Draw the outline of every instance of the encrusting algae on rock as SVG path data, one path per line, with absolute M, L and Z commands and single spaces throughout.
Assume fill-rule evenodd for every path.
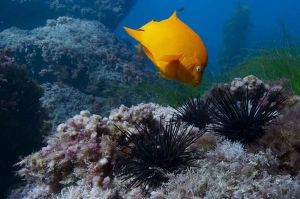
M 70 199 L 75 197 L 92 199 L 101 198 L 106 199 L 114 197 L 130 199 L 144 198 L 159 199 L 203 198 L 207 199 L 224 198 L 281 198 L 298 199 L 300 195 L 300 178 L 298 162 L 298 145 L 292 141 L 298 140 L 297 121 L 291 120 L 286 123 L 288 110 L 292 111 L 294 107 L 285 106 L 278 119 L 285 123 L 282 127 L 284 131 L 279 133 L 280 129 L 272 121 L 266 126 L 264 136 L 254 139 L 251 143 L 243 142 L 233 142 L 227 139 L 220 133 L 208 130 L 211 125 L 211 121 L 203 128 L 194 127 L 194 132 L 204 130 L 204 134 L 190 146 L 186 146 L 188 151 L 197 151 L 202 155 L 196 158 L 193 167 L 186 167 L 183 171 L 171 162 L 168 163 L 177 168 L 167 174 L 167 180 L 158 180 L 155 186 L 142 187 L 140 183 L 134 189 L 131 183 L 138 174 L 135 170 L 138 166 L 130 163 L 141 159 L 134 150 L 139 148 L 136 144 L 144 138 L 143 132 L 147 131 L 149 135 L 145 146 L 153 141 L 157 132 L 155 126 L 146 125 L 157 124 L 162 121 L 163 128 L 169 128 L 175 118 L 176 109 L 169 107 L 163 107 L 151 103 L 135 105 L 130 108 L 123 106 L 112 111 L 109 117 L 103 117 L 83 111 L 78 115 L 70 119 L 65 123 L 58 126 L 56 134 L 48 137 L 46 146 L 39 151 L 25 158 L 19 165 L 23 167 L 20 172 L 27 180 L 27 185 L 12 192 L 11 198 L 43 198 Z M 230 84 L 222 85 L 236 93 L 246 85 L 254 91 L 258 87 L 263 87 L 271 90 L 276 86 L 267 84 L 252 76 L 236 80 Z M 129 164 L 123 161 L 123 165 L 133 168 L 126 171 L 126 178 L 124 182 L 118 173 L 122 174 L 122 170 L 117 170 L 117 162 L 126 156 Z M 163 172 L 163 165 L 156 164 L 151 172 Z M 125 131 L 130 133 L 129 139 L 122 139 Z M 121 152 L 123 147 L 127 147 L 128 157 Z M 283 143 L 278 144 L 281 136 L 287 137 Z M 178 142 L 174 143 L 170 142 L 170 147 L 179 147 Z M 159 146 L 155 152 L 149 155 L 158 154 Z M 139 182 L 145 181 L 142 176 Z M 180 132 L 177 136 L 184 136 Z M 147 154 L 140 150 L 142 155 Z M 143 173 L 147 170 L 138 170 Z
M 159 189 L 151 193 L 151 199 L 163 199 L 202 198 L 206 199 L 225 198 L 283 198 L 296 199 L 300 197 L 300 186 L 299 181 L 295 180 L 289 175 L 272 175 L 273 172 L 277 172 L 276 167 L 278 163 L 274 155 L 272 155 L 270 150 L 262 151 L 255 154 L 246 152 L 246 151 L 242 145 L 238 143 L 233 143 L 225 140 L 225 141 L 218 143 L 217 147 L 207 153 L 207 157 L 199 161 L 199 167 L 195 169 L 189 170 L 171 178 L 169 182 L 165 184 Z
M 153 104 L 142 104 L 129 108 L 122 106 L 118 109 L 114 110 L 108 118 L 90 114 L 88 111 L 84 111 L 58 126 L 56 133 L 47 138 L 47 146 L 42 148 L 41 150 L 25 158 L 18 164 L 23 167 L 18 173 L 26 178 L 29 183 L 35 183 L 49 186 L 49 188 L 44 190 L 50 194 L 54 192 L 60 192 L 61 188 L 76 184 L 81 179 L 89 186 L 95 187 L 110 188 L 114 185 L 112 174 L 114 164 L 118 155 L 117 148 L 117 138 L 121 135 L 115 125 L 120 124 L 120 128 L 130 129 L 134 129 L 135 123 L 143 119 L 162 117 L 170 114 L 172 108 L 166 108 Z
M 32 180 L 47 184 L 54 192 L 59 190 L 63 185 L 65 186 L 73 183 L 80 179 L 84 179 L 88 182 L 97 185 L 105 186 L 112 174 L 111 166 L 109 166 L 114 160 L 113 152 L 114 148 L 114 144 L 107 136 L 101 126 L 101 117 L 97 115 L 91 115 L 88 111 L 84 111 L 70 119 L 66 123 L 60 124 L 57 128 L 57 133 L 50 136 L 47 140 L 47 146 L 42 148 L 40 151 L 29 156 L 19 163 L 24 165 L 24 168 L 19 171 L 19 174 L 25 176 L 27 180 L 31 181 Z
M 266 148 L 270 148 L 276 156 L 280 161 L 280 166 L 289 173 L 293 175 L 297 175 L 300 177 L 299 171 L 300 171 L 300 107 L 294 107 L 296 108 L 287 109 L 284 114 L 280 117 L 278 121 L 266 129 L 266 134 L 259 141 L 260 144 Z

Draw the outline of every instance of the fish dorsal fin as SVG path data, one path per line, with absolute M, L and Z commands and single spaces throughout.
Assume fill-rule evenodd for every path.
M 179 54 L 177 55 L 165 55 L 159 58 L 160 61 L 170 62 L 173 61 L 179 61 L 182 56 L 183 55 Z
M 140 42 L 142 42 L 143 38 L 143 36 L 144 30 L 142 29 L 135 30 L 127 27 L 124 27 L 124 29 L 129 35 L 135 39 Z
M 170 18 L 175 19 L 177 19 L 177 13 L 178 12 L 174 11 Z

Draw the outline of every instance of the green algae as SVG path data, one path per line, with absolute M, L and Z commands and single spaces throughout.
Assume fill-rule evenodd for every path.
M 234 77 L 243 77 L 249 75 L 254 75 L 263 80 L 271 80 L 276 81 L 274 80 L 284 79 L 288 80 L 287 87 L 291 90 L 297 94 L 300 94 L 300 47 L 294 47 L 292 48 L 271 49 L 261 50 L 259 54 L 248 58 L 236 66 L 233 70 L 228 72 L 225 76 L 225 79 L 230 79 Z

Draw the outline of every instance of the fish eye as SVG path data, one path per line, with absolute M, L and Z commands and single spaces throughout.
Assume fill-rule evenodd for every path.
M 201 67 L 199 66 L 198 67 L 197 65 L 196 70 L 199 74 L 201 71 Z

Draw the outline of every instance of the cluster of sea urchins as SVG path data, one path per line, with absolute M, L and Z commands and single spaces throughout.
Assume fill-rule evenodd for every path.
M 196 160 L 200 157 L 199 153 L 190 147 L 203 133 L 199 131 L 195 131 L 190 127 L 179 122 L 173 121 L 167 121 L 165 125 L 162 124 L 162 121 L 158 122 L 153 121 L 144 122 L 136 125 L 137 134 L 129 131 L 120 129 L 123 135 L 122 139 L 126 140 L 125 144 L 122 140 L 123 147 L 122 151 L 123 155 L 119 159 L 116 165 L 116 170 L 121 180 L 129 182 L 131 188 L 132 186 L 136 187 L 141 186 L 145 189 L 151 188 L 159 186 L 163 182 L 168 182 L 168 174 L 177 172 L 188 167 L 193 166 Z
M 232 141 L 238 141 L 244 144 L 250 143 L 261 137 L 265 134 L 265 130 L 266 125 L 279 116 L 281 110 L 284 106 L 287 99 L 287 92 L 281 89 L 268 89 L 261 87 L 251 88 L 251 90 L 246 86 L 233 92 L 229 86 L 215 87 L 205 99 L 195 98 L 190 98 L 178 108 L 172 120 L 168 122 L 164 125 L 153 120 L 149 120 L 136 125 L 137 134 L 127 130 L 119 129 L 122 133 L 119 144 L 121 146 L 123 155 L 119 159 L 116 165 L 116 170 L 120 178 L 124 181 L 129 181 L 130 186 L 141 186 L 145 188 L 156 187 L 162 183 L 168 181 L 168 174 L 177 172 L 194 164 L 196 160 L 200 158 L 200 154 L 190 147 L 198 138 L 202 136 L 205 129 L 223 136 Z M 197 131 L 190 129 L 194 126 Z
M 265 135 L 265 126 L 279 116 L 281 110 L 284 106 L 287 96 L 286 92 L 282 89 L 267 89 L 263 87 L 252 88 L 251 90 L 246 86 L 235 91 L 231 91 L 229 86 L 223 86 L 212 89 L 205 102 L 198 98 L 196 99 L 188 99 L 187 102 L 177 109 L 177 118 L 195 126 L 202 128 L 204 128 L 206 124 L 210 124 L 208 129 L 212 132 L 222 135 L 232 141 L 238 141 L 244 144 L 250 143 Z

